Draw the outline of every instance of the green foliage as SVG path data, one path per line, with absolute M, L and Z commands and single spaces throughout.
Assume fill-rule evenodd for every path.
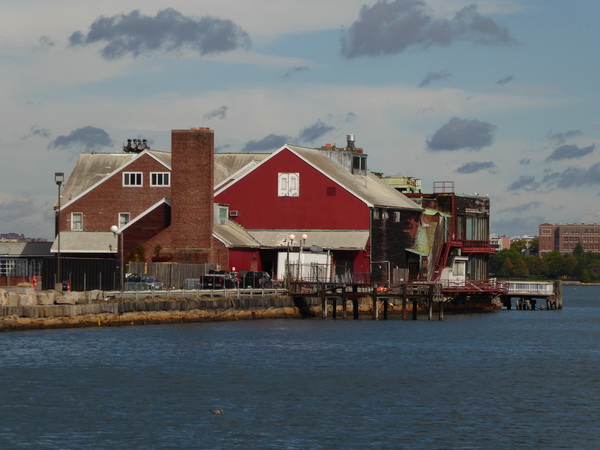
M 127 256 L 127 260 L 131 262 L 138 262 L 145 261 L 145 249 L 143 245 L 137 245 L 134 252 L 130 252 Z
M 528 241 L 524 240 L 516 240 L 512 242 L 511 241 L 510 248 L 512 250 L 514 250 L 521 254 L 525 253 L 528 247 Z
M 555 250 L 544 255 L 543 257 L 546 262 L 547 266 L 547 277 L 552 279 L 556 279 L 561 278 L 564 273 L 565 275 L 566 261 L 565 256 L 560 253 L 560 252 Z
M 541 257 L 520 253 L 522 247 L 518 245 L 513 248 L 497 252 L 490 260 L 490 273 L 492 277 L 503 278 L 562 279 L 577 280 L 583 282 L 600 282 L 600 254 L 590 252 L 586 253 L 580 245 L 575 248 L 573 254 L 564 255 L 557 251 L 550 252 Z
M 585 253 L 582 244 L 579 242 L 578 242 L 573 251 L 573 255 L 578 261 L 582 261 L 585 256 Z

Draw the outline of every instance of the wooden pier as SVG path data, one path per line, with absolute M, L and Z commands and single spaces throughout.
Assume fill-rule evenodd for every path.
M 506 309 L 512 309 L 512 297 L 517 298 L 515 308 L 519 310 L 533 310 L 537 309 L 558 310 L 562 309 L 563 305 L 562 298 L 562 284 L 560 280 L 552 282 L 537 282 L 515 281 L 506 281 L 506 294 L 501 296 L 501 300 Z M 545 303 L 545 306 L 538 305 L 538 301 Z
M 370 310 L 373 320 L 388 319 L 391 303 L 401 303 L 402 320 L 407 320 L 410 310 L 413 320 L 417 319 L 419 311 L 427 311 L 428 319 L 433 320 L 435 309 L 439 320 L 443 320 L 445 307 L 456 307 L 461 302 L 472 304 L 486 304 L 488 309 L 498 309 L 502 306 L 512 310 L 512 298 L 517 296 L 516 309 L 535 309 L 538 301 L 545 301 L 545 310 L 562 309 L 562 291 L 560 282 L 500 282 L 490 280 L 485 282 L 470 282 L 460 285 L 437 282 L 418 282 L 389 285 L 340 283 L 304 283 L 291 286 L 291 295 L 305 302 L 309 299 L 320 299 L 322 318 L 338 319 L 340 304 L 342 320 L 348 318 L 348 303 L 352 301 L 352 315 L 355 320 L 359 319 L 361 300 L 370 302 Z M 544 309 L 542 305 L 536 309 Z
M 412 319 L 416 321 L 418 312 L 426 306 L 430 321 L 433 317 L 434 303 L 438 305 L 439 320 L 443 320 L 445 298 L 443 292 L 441 283 L 418 283 L 395 285 L 393 289 L 389 286 L 343 283 L 321 283 L 312 286 L 304 283 L 301 292 L 293 295 L 299 298 L 319 298 L 321 305 L 321 317 L 328 318 L 330 314 L 332 319 L 338 319 L 338 305 L 341 305 L 341 318 L 348 319 L 348 302 L 352 302 L 352 315 L 355 320 L 359 319 L 360 311 L 360 301 L 365 299 L 371 303 L 370 311 L 373 320 L 388 319 L 391 301 L 396 300 L 401 303 L 401 312 L 403 321 L 408 318 L 409 308 L 412 315 Z

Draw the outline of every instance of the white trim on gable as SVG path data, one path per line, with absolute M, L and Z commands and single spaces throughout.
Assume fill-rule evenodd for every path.
M 254 160 L 253 160 L 221 182 L 218 185 L 214 186 L 215 195 L 225 189 L 231 184 L 235 183 L 236 181 L 252 171 L 257 166 L 263 162 Z
M 363 198 L 347 186 L 342 184 L 337 180 L 333 178 L 328 174 L 324 172 L 319 168 L 293 150 L 292 146 L 285 144 L 250 170 L 244 173 L 236 179 L 232 177 L 228 178 L 229 183 L 214 192 L 215 197 L 233 185 L 260 166 L 274 157 L 286 149 L 327 178 L 339 186 L 347 191 L 361 201 L 368 207 L 373 207 L 374 205 Z M 308 149 L 317 151 L 316 149 Z
M 163 198 L 132 219 L 123 227 L 118 231 L 122 231 L 125 230 L 133 224 L 142 219 L 146 215 L 151 212 L 163 203 L 165 203 L 169 206 L 171 206 L 171 201 L 167 198 Z
M 102 184 L 107 180 L 125 169 L 131 164 L 138 160 L 143 155 L 147 155 L 171 171 L 171 167 L 170 167 L 154 155 L 147 149 L 138 154 L 132 154 L 132 159 L 127 162 L 105 176 L 100 180 L 61 206 L 61 209 L 66 208 L 92 191 Z
M 288 147 L 287 143 L 281 147 L 266 158 L 261 161 L 253 161 L 242 168 L 222 182 L 214 188 L 214 196 L 218 195 L 259 167 L 267 161 L 268 161 L 280 152 Z M 253 167 L 249 166 L 254 163 Z

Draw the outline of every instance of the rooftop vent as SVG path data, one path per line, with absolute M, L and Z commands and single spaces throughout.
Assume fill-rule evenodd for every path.
M 127 145 L 123 145 L 123 151 L 127 153 L 139 153 L 144 150 L 149 148 L 147 144 L 147 139 L 127 139 Z
M 348 134 L 347 137 L 347 148 L 351 149 L 355 148 L 355 135 L 353 134 Z

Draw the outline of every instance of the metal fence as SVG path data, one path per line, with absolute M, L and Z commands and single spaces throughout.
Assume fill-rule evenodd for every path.
M 41 267 L 42 289 L 54 289 L 57 282 L 67 282 L 71 290 L 76 291 L 84 291 L 96 289 L 103 290 L 115 290 L 120 284 L 120 280 L 119 261 L 115 259 L 100 259 L 66 258 L 61 258 L 61 276 L 62 280 L 57 280 L 56 276 L 57 262 L 56 258 L 51 258 L 43 260 Z
M 190 264 L 168 263 L 157 263 L 135 262 L 129 262 L 127 273 L 152 274 L 159 280 L 164 283 L 167 288 L 176 289 L 181 289 L 185 288 L 185 279 L 197 279 L 211 270 L 217 270 L 217 264 Z

